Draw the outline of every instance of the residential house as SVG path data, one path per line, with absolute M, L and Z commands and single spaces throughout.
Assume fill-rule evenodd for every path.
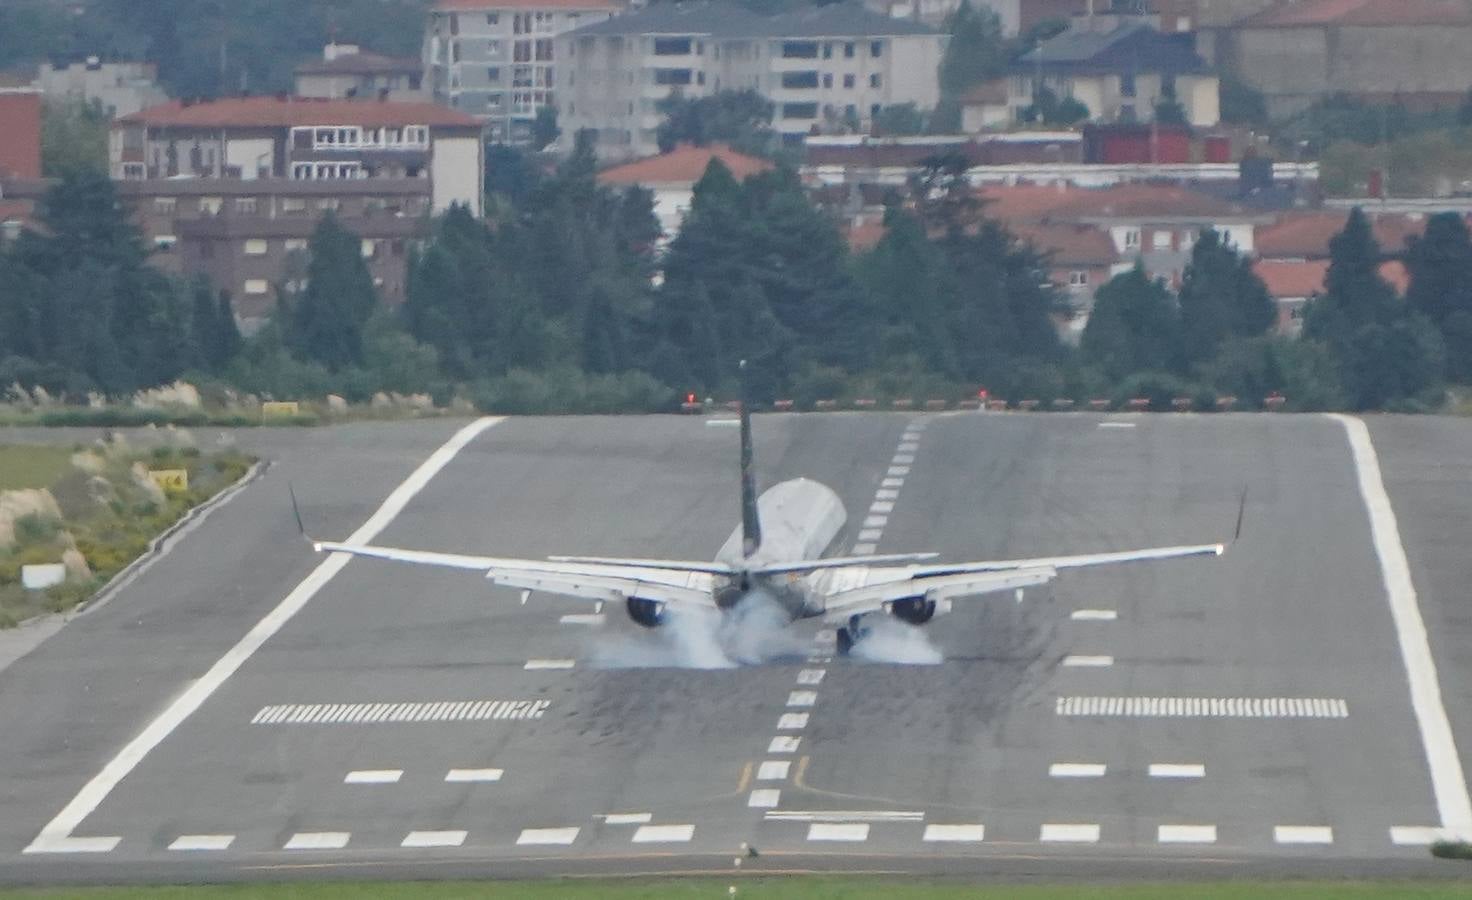
M 487 139 L 499 143 L 526 144 L 532 138 L 532 126 L 540 109 L 557 107 L 558 75 L 556 37 L 573 29 L 609 18 L 621 9 L 613 0 L 437 0 L 429 16 L 424 45 L 425 70 L 435 99 L 485 121 Z
M 295 94 L 301 97 L 335 99 L 382 99 L 401 102 L 426 102 L 432 100 L 432 94 L 424 84 L 422 59 L 394 57 L 363 51 L 356 45 L 334 43 L 324 45 L 322 58 L 299 65 L 295 70 Z
M 1325 291 L 1329 260 L 1320 258 L 1303 260 L 1259 259 L 1253 262 L 1253 271 L 1262 281 L 1275 302 L 1278 313 L 1274 328 L 1278 335 L 1297 338 L 1302 333 L 1307 304 Z M 1380 265 L 1379 274 L 1402 298 L 1409 285 L 1409 276 L 1403 263 L 1398 260 L 1387 260 Z
M 428 235 L 428 217 L 459 202 L 478 215 L 482 212 L 484 167 L 480 123 L 472 117 L 435 104 L 253 96 L 198 103 L 173 102 L 121 118 L 113 123 L 110 145 L 112 171 L 121 195 L 130 203 L 161 267 L 185 274 L 201 274 L 232 295 L 238 314 L 255 319 L 274 306 L 277 290 L 301 285 L 291 268 L 320 218 L 330 211 L 363 240 L 364 255 L 387 302 L 403 299 L 408 243 Z
M 753 89 L 774 103 L 772 126 L 786 144 L 797 145 L 809 134 L 843 126 L 866 131 L 874 115 L 884 106 L 908 103 L 931 109 L 939 99 L 937 70 L 947 38 L 930 26 L 885 16 L 848 3 L 802 8 L 774 15 L 757 15 L 734 3 L 702 2 L 660 4 L 578 29 L 558 39 L 559 58 L 566 60 L 566 78 L 558 92 L 559 120 L 565 132 L 592 130 L 597 136 L 599 157 L 612 160 L 649 156 L 657 151 L 656 131 L 664 117 L 658 103 L 676 92 L 692 98 L 725 90 Z
M 1472 83 L 1472 4 L 1455 0 L 1300 0 L 1281 2 L 1232 23 L 1210 28 L 1203 46 L 1218 64 L 1264 94 L 1270 116 L 1289 116 L 1332 94 L 1346 94 L 1370 102 L 1399 104 L 1421 109 L 1457 106 Z
M 1094 16 L 1075 19 L 1070 29 L 1019 57 L 1010 70 L 1007 104 L 1013 121 L 1022 121 L 1044 88 L 1060 101 L 1069 97 L 1087 107 L 1090 122 L 1125 123 L 1154 121 L 1158 104 L 1174 101 L 1179 104 L 1189 125 L 1208 128 L 1219 123 L 1219 80 L 1194 49 L 1194 36 L 1188 33 L 1163 33 L 1137 16 Z
M 702 178 L 713 160 L 719 160 L 738 181 L 773 168 L 769 161 L 740 153 L 723 144 L 701 147 L 683 145 L 667 153 L 607 168 L 598 173 L 597 178 L 601 184 L 617 187 L 639 186 L 652 191 L 654 211 L 662 230 L 661 243 L 666 243 L 677 234 L 692 201 L 694 185 Z
M 1088 224 L 1046 223 L 1019 223 L 1010 229 L 1018 240 L 1045 258 L 1050 281 L 1068 300 L 1071 313 L 1060 322 L 1060 332 L 1065 339 L 1075 342 L 1081 337 L 1083 327 L 1092 309 L 1094 296 L 1098 288 L 1116 275 L 1129 270 L 1132 264 L 1120 252 L 1107 233 Z
M 103 62 L 95 55 L 84 60 L 59 67 L 47 62 L 40 66 L 34 83 L 49 100 L 70 99 L 99 103 L 110 116 L 123 116 L 168 101 L 167 94 L 157 82 L 156 65 L 146 62 Z

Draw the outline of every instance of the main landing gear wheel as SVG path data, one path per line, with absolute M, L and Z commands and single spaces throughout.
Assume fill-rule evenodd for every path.
M 851 653 L 854 643 L 854 639 L 850 633 L 846 626 L 836 630 L 836 647 L 838 655 L 846 657 Z
M 863 625 L 862 615 L 856 615 L 851 617 L 847 625 L 836 630 L 836 648 L 839 656 L 849 656 L 855 645 L 869 633 L 870 629 Z

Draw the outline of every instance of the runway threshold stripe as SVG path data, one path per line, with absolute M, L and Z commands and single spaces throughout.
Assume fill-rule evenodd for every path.
M 1215 843 L 1217 839 L 1217 828 L 1213 825 L 1159 825 L 1158 830 L 1158 843 Z
M 350 839 L 351 833 L 347 832 L 307 832 L 294 834 L 282 848 L 286 850 L 324 850 L 341 849 L 347 846 Z
M 1063 696 L 1055 699 L 1055 714 L 1063 717 L 1180 718 L 1256 718 L 1279 719 L 1316 718 L 1345 719 L 1349 713 L 1346 700 L 1338 698 L 1151 697 L 1147 696 Z
M 1203 778 L 1205 774 L 1205 764 L 1150 764 L 1148 768 L 1148 775 L 1153 778 L 1179 778 L 1190 779 Z
M 575 842 L 580 832 L 580 827 L 565 827 L 563 828 L 546 828 L 524 829 L 519 835 L 516 843 L 520 846 L 560 845 L 570 845 Z
M 483 768 L 479 769 L 450 769 L 443 780 L 449 783 L 468 783 L 497 782 L 501 780 L 505 770 L 498 768 Z
M 1088 843 L 1097 843 L 1100 838 L 1100 826 L 1096 824 L 1061 824 L 1051 823 L 1040 826 L 1039 840 L 1043 842 Z
M 807 837 L 809 841 L 848 842 L 861 842 L 867 840 L 870 826 L 864 823 L 848 824 L 826 823 L 814 823 L 809 826 Z
M 388 703 L 302 704 L 284 704 L 264 707 L 252 717 L 251 724 L 282 725 L 370 724 L 502 720 L 529 720 L 542 718 L 551 704 L 546 700 L 488 700 L 484 701 L 435 701 Z
M 1105 764 L 1083 763 L 1055 763 L 1049 767 L 1049 776 L 1057 778 L 1093 778 L 1105 776 L 1107 768 Z
M 464 830 L 447 830 L 443 831 L 411 831 L 403 839 L 400 846 L 404 848 L 419 848 L 458 847 L 464 844 L 469 832 Z
M 23 853 L 67 852 L 74 845 L 73 830 L 104 801 L 111 791 L 161 743 L 210 698 L 260 647 L 281 630 L 353 557 L 341 552 L 329 555 L 205 672 L 125 746 L 44 826 Z M 369 544 L 387 527 L 417 494 L 477 436 L 504 419 L 497 417 L 484 417 L 460 429 L 399 484 L 362 526 L 346 539 L 346 544 Z
M 984 825 L 979 824 L 932 824 L 927 826 L 921 840 L 928 842 L 983 842 L 985 833 Z
M 197 835 L 180 835 L 167 848 L 174 851 L 220 851 L 228 849 L 235 840 L 235 834 L 199 834 Z
M 391 784 L 396 783 L 403 777 L 403 770 L 357 770 L 348 772 L 344 779 L 345 784 Z
M 679 825 L 643 825 L 633 834 L 632 843 L 675 843 L 688 842 L 692 840 L 695 826 L 691 824 Z
M 1333 829 L 1328 826 L 1285 826 L 1281 825 L 1274 828 L 1274 842 L 1281 844 L 1310 844 L 1325 845 L 1333 843 Z

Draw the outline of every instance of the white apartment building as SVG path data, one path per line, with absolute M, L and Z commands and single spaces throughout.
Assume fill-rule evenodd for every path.
M 663 118 L 658 103 L 676 91 L 689 98 L 727 90 L 753 89 L 774 103 L 773 126 L 785 142 L 795 144 L 811 133 L 846 127 L 864 129 L 882 106 L 909 103 L 929 109 L 939 101 L 938 68 L 947 37 L 926 25 L 876 14 L 855 3 L 842 3 L 768 16 L 753 15 L 734 3 L 702 2 L 657 5 L 580 28 L 557 40 L 565 79 L 556 96 L 563 134 L 593 129 L 601 159 L 620 160 L 658 153 L 656 133 Z
M 129 115 L 147 107 L 166 102 L 168 97 L 156 80 L 156 68 L 152 63 L 136 62 L 104 63 L 94 56 L 61 68 L 45 62 L 39 67 L 34 85 L 41 90 L 47 100 L 70 99 L 99 102 L 111 117 Z
M 612 0 L 437 0 L 429 15 L 424 44 L 425 73 L 436 100 L 485 121 L 487 139 L 494 142 L 523 143 L 530 139 L 532 123 L 541 107 L 556 108 L 555 37 L 567 31 L 609 18 L 620 9 Z

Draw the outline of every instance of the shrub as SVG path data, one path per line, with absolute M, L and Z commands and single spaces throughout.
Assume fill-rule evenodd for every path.
M 1440 840 L 1432 843 L 1430 851 L 1433 856 L 1440 858 L 1472 860 L 1472 843 L 1464 841 Z

